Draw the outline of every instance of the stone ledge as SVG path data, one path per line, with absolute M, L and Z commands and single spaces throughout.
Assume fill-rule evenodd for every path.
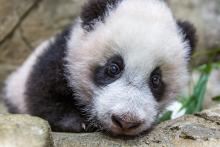
M 122 147 L 133 146 L 150 146 L 154 147 L 159 146 L 186 146 L 193 147 L 197 146 L 206 147 L 220 146 L 220 126 L 214 122 L 208 120 L 201 117 L 193 116 L 194 115 L 189 115 L 180 118 L 162 123 L 155 127 L 155 129 L 149 134 L 145 136 L 137 138 L 133 140 L 127 140 L 115 139 L 104 135 L 99 133 L 83 134 L 73 134 L 57 133 L 53 133 L 54 142 L 56 147 L 72 147 L 70 146 L 78 147 L 82 147 L 80 146 L 86 147 L 103 146 L 107 147 L 118 146 Z
M 112 138 L 101 133 L 54 133 L 56 132 L 51 133 L 49 126 L 47 122 L 41 119 L 36 117 L 32 117 L 28 115 L 0 115 L 0 144 L 4 146 L 33 147 L 46 147 L 50 146 L 59 147 L 91 147 L 98 146 L 113 147 L 121 146 L 119 147 L 138 146 L 148 146 L 152 147 L 161 146 L 182 146 L 193 147 L 198 146 L 203 147 L 211 147 L 220 146 L 220 125 L 219 123 L 220 107 L 212 109 L 206 110 L 202 112 L 195 115 L 187 115 L 177 119 L 169 121 L 164 122 L 158 125 L 147 135 L 133 139 L 125 140 L 120 139 Z
M 9 115 L 5 114 L 7 115 L 0 115 L 0 146 L 3 147 L 52 147 L 53 145 L 50 128 L 47 122 L 47 121 L 41 119 L 36 117 L 32 117 L 28 115 Z
M 220 106 L 209 110 L 204 110 L 203 112 L 196 114 L 198 116 L 208 120 L 211 121 L 216 122 L 219 126 L 220 124 Z

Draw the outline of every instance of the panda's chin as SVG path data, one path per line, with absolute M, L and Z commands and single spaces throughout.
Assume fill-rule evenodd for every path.
M 118 130 L 114 130 L 104 129 L 103 132 L 108 135 L 112 137 L 118 138 L 131 139 L 135 139 L 136 137 L 140 137 L 140 136 L 148 134 L 151 130 L 152 130 L 153 126 L 152 127 L 143 129 L 144 130 L 134 130 L 128 131 Z

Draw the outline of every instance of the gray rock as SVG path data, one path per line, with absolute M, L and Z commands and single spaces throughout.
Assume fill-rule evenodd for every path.
M 53 146 L 53 142 L 51 137 L 50 128 L 47 122 L 39 118 L 26 115 L 0 115 L 0 146 L 3 147 L 51 147 Z
M 178 128 L 182 130 L 181 131 L 180 137 L 188 139 L 197 140 L 201 139 L 204 140 L 216 139 L 220 139 L 220 130 L 218 129 L 214 129 L 205 127 L 204 125 L 192 124 L 188 124 L 180 127 Z
M 188 20 L 193 23 L 196 27 L 198 31 L 199 37 L 199 47 L 206 48 L 206 49 L 220 47 L 220 26 L 219 28 L 220 22 L 220 1 L 218 0 L 186 0 L 182 1 L 176 0 L 167 0 L 169 4 L 173 10 L 176 17 L 182 20 Z
M 40 2 L 38 6 L 30 12 L 27 18 L 23 20 L 19 28 L 19 29 L 22 33 L 23 39 L 24 37 L 26 41 L 29 45 L 28 46 L 32 49 L 38 45 L 43 41 L 44 41 L 49 38 L 62 31 L 65 27 L 74 22 L 75 17 L 79 15 L 81 8 L 81 7 L 85 2 L 86 0 L 55 0 L 41 0 L 41 4 Z
M 61 0 L 63 1 L 57 0 L 16 0 L 10 1 L 4 0 L 0 0 L 0 20 L 1 24 L 0 29 L 0 64 L 13 65 L 20 65 L 33 49 L 43 41 L 53 36 L 61 31 L 65 27 L 72 23 L 74 19 L 79 13 L 81 9 L 81 5 L 87 0 Z
M 98 146 L 103 147 L 101 146 L 110 147 L 121 147 L 136 146 L 143 147 L 148 146 L 152 147 L 163 146 L 170 147 L 174 146 L 191 147 L 199 146 L 204 147 L 209 147 L 220 146 L 220 127 L 218 123 L 219 119 L 204 119 L 204 117 L 196 116 L 186 116 L 173 120 L 162 123 L 157 126 L 147 135 L 133 139 L 127 140 L 113 138 L 100 133 L 82 134 L 75 134 L 57 133 L 53 133 L 54 142 L 56 147 L 91 147 Z M 214 111 L 216 115 L 220 115 L 220 111 Z M 202 113 L 210 114 L 205 111 Z
M 148 146 L 153 147 L 162 146 L 166 146 L 170 147 L 175 146 L 183 146 L 196 147 L 194 146 L 209 147 L 220 146 L 220 109 L 218 106 L 217 108 L 206 110 L 202 112 L 195 115 L 188 115 L 177 119 L 164 122 L 158 125 L 148 134 L 143 135 L 132 139 L 113 138 L 102 133 L 52 133 L 52 138 L 51 135 L 50 129 L 47 122 L 39 118 L 26 115 L 0 115 L 0 141 L 1 147 L 31 147 L 48 147 L 52 146 L 59 147 L 92 147 L 96 146 L 115 147 L 121 147 L 136 146 L 143 147 Z
M 220 125 L 220 104 L 218 107 L 202 111 L 202 112 L 196 114 L 196 115 L 208 120 L 216 123 L 219 125 Z
M 8 2 L 10 1 L 5 0 L 1 0 L 0 3 L 1 3 L 0 10 L 0 23 L 1 21 L 0 29 L 0 43 L 4 41 L 17 27 L 22 20 L 26 15 L 29 10 L 37 4 L 38 0 L 20 0 L 19 2 L 15 0 Z
M 197 30 L 198 38 L 197 52 L 194 55 L 193 61 L 193 65 L 196 65 L 209 61 L 208 59 L 211 58 L 206 54 L 211 54 L 212 56 L 216 56 L 215 59 L 218 60 L 220 59 L 220 26 L 219 28 L 220 22 L 220 1 L 218 0 L 170 0 L 166 0 L 173 11 L 175 17 L 181 20 L 185 20 L 189 21 L 194 24 Z M 218 56 L 215 54 L 218 53 Z

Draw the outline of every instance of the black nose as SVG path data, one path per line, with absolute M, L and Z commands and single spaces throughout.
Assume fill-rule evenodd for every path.
M 112 121 L 114 124 L 122 129 L 134 129 L 139 127 L 142 123 L 142 121 L 133 118 L 128 115 L 124 116 L 126 115 L 120 116 L 116 115 L 112 115 Z

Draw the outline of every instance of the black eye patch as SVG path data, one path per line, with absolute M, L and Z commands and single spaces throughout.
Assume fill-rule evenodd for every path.
M 110 58 L 104 66 L 100 66 L 96 67 L 94 74 L 94 81 L 97 86 L 105 86 L 112 83 L 121 77 L 122 74 L 124 69 L 124 65 L 123 60 L 121 56 L 115 56 L 111 58 Z
M 159 67 L 157 67 L 151 74 L 149 80 L 149 84 L 151 91 L 153 95 L 157 100 L 158 101 L 160 101 L 162 97 L 164 94 L 166 86 L 165 85 L 163 81 L 162 80 L 162 73 Z

